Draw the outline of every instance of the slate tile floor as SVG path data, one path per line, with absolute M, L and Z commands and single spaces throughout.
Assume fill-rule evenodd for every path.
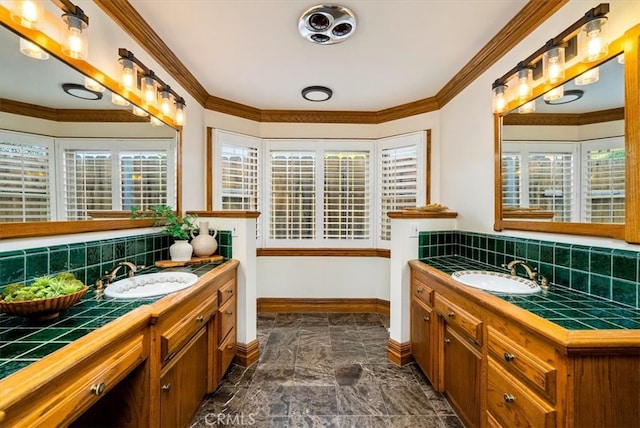
M 451 428 L 463 426 L 445 399 L 433 389 L 421 372 L 413 363 L 401 368 L 389 363 L 386 357 L 388 318 L 377 314 L 355 314 L 333 313 L 275 314 L 258 314 L 258 338 L 260 345 L 260 361 L 247 368 L 232 366 L 220 388 L 206 399 L 193 421 L 192 427 L 223 427 L 236 426 L 273 427 L 364 427 Z

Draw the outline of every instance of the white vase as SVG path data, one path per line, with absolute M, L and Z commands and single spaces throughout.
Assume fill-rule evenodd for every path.
M 171 245 L 169 249 L 170 255 L 172 261 L 190 261 L 193 253 L 193 248 L 191 244 L 186 240 L 176 240 L 173 245 Z
M 210 235 L 209 232 L 208 222 L 202 221 L 198 224 L 200 225 L 198 236 L 194 236 L 193 232 L 191 232 L 192 239 L 191 244 L 193 247 L 193 251 L 195 256 L 204 257 L 214 254 L 218 247 L 217 240 L 216 242 L 217 231 L 214 230 L 213 236 Z

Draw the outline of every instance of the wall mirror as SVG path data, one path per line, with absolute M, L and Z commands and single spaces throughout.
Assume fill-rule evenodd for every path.
M 640 242 L 637 229 L 637 195 L 639 154 L 638 115 L 638 26 L 626 32 L 625 36 L 611 44 L 608 56 L 600 62 L 586 65 L 578 64 L 568 69 L 564 86 L 564 98 L 544 101 L 544 94 L 551 88 L 540 85 L 534 92 L 535 111 L 527 113 L 521 111 L 532 104 L 513 105 L 506 114 L 496 115 L 495 230 L 511 229 L 612 237 L 630 242 Z M 600 74 L 598 80 L 588 84 L 579 81 L 595 72 Z
M 172 150 L 179 149 L 179 131 L 161 122 L 159 126 L 151 126 L 149 118 L 132 115 L 130 107 L 119 106 L 113 103 L 108 89 L 103 92 L 101 100 L 89 100 L 76 97 L 64 92 L 61 84 L 68 83 L 83 86 L 85 77 L 95 68 L 89 67 L 81 72 L 67 62 L 52 55 L 46 60 L 38 60 L 23 55 L 19 50 L 19 27 L 14 25 L 3 17 L 0 33 L 0 73 L 3 77 L 0 81 L 0 131 L 6 134 L 17 133 L 71 140 L 82 138 L 94 140 L 140 142 L 140 150 L 150 140 L 161 141 L 171 144 Z M 60 221 L 59 218 L 73 219 L 58 206 L 53 206 L 52 221 L 26 221 L 22 220 L 0 221 L 0 239 L 30 236 L 37 236 L 139 227 L 151 225 L 150 220 L 128 220 L 128 215 L 125 219 Z M 50 192 L 58 194 L 64 193 L 65 180 L 57 172 L 51 181 L 43 184 L 51 186 Z M 70 92 L 91 98 L 92 94 L 71 88 Z M 6 200 L 17 194 L 5 185 L 11 194 L 0 195 Z M 175 174 L 178 162 L 172 162 L 167 168 Z M 171 192 L 178 208 L 179 210 L 179 196 Z M 11 205 L 10 201 L 3 209 L 6 215 Z M 180 177 L 177 176 L 177 185 L 171 188 L 180 188 Z M 117 57 L 114 51 L 114 62 Z

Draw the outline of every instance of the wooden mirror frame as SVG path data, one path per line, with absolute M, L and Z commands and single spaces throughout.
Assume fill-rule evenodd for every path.
M 153 219 L 121 219 L 115 220 L 84 220 L 40 222 L 0 223 L 0 239 L 48 236 L 90 232 L 151 227 L 154 223 Z M 143 106 L 141 98 L 135 94 L 123 92 L 119 87 L 118 82 L 87 62 L 69 57 L 63 54 L 61 44 L 38 30 L 26 28 L 13 21 L 10 16 L 10 11 L 4 7 L 0 5 L 0 24 L 20 37 L 24 38 L 38 45 L 59 60 L 82 74 L 90 77 L 111 91 L 120 95 L 135 105 Z M 169 118 L 163 118 L 164 122 L 177 131 L 176 185 L 176 211 L 181 212 L 182 200 L 181 190 L 182 174 L 182 128 L 178 126 Z M 158 109 L 144 107 L 148 112 L 157 117 L 163 117 Z M 114 61 L 117 56 L 114 51 Z
M 494 178 L 495 186 L 494 205 L 495 211 L 494 230 L 500 231 L 504 229 L 606 237 L 625 240 L 630 243 L 640 243 L 640 103 L 639 99 L 640 79 L 639 63 L 640 25 L 636 25 L 610 44 L 609 49 L 610 54 L 596 64 L 592 63 L 588 64 L 578 63 L 566 70 L 566 82 L 596 65 L 603 63 L 624 52 L 625 70 L 624 87 L 625 95 L 625 151 L 626 155 L 625 188 L 625 224 L 615 224 L 566 222 L 540 222 L 520 220 L 503 220 L 502 193 L 502 179 L 501 134 L 502 118 L 506 113 L 494 115 Z M 534 87 L 533 95 L 528 101 L 537 98 L 552 88 L 544 83 Z M 508 113 L 522 103 L 513 100 L 506 109 Z

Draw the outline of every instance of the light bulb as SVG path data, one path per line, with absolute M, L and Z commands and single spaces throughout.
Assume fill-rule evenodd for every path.
M 120 75 L 119 86 L 127 90 L 133 90 L 135 86 L 136 80 L 136 70 L 132 61 L 125 58 L 121 58 L 120 61 L 122 65 L 122 69 Z
M 29 57 L 40 60 L 46 60 L 50 57 L 48 53 L 42 49 L 37 45 L 25 39 L 20 38 L 20 52 Z
M 38 22 L 44 14 L 43 1 L 23 0 L 16 0 L 11 8 L 11 19 L 23 26 L 29 28 L 35 28 Z
M 112 103 L 116 105 L 123 106 L 128 106 L 130 105 L 129 101 L 124 98 L 118 94 L 114 93 L 112 93 Z
M 86 32 L 84 31 L 87 27 L 87 25 L 82 19 L 70 14 L 63 15 L 63 19 L 67 24 L 66 33 L 64 37 L 63 52 L 67 55 L 75 59 L 86 59 L 87 55 L 87 50 L 88 44 L 86 38 Z
M 503 84 L 501 85 L 497 85 L 493 90 L 493 94 L 492 111 L 495 113 L 501 113 L 505 111 L 508 103 L 507 99 L 505 95 L 505 91 L 507 86 Z
M 574 83 L 578 86 L 582 86 L 591 84 L 597 82 L 599 79 L 599 67 L 594 67 L 575 78 Z
M 525 68 L 518 71 L 517 94 L 520 101 L 524 100 L 531 97 L 533 93 L 532 82 L 532 69 Z
M 184 100 L 180 99 L 180 100 L 176 102 L 175 123 L 179 126 L 184 126 L 186 121 L 185 105 Z
M 148 76 L 143 79 L 142 86 L 142 90 L 144 102 L 148 105 L 155 105 L 157 100 L 156 95 L 156 90 L 155 81 L 152 77 Z
M 564 95 L 564 88 L 563 86 L 559 86 L 555 88 L 554 88 L 547 92 L 543 95 L 543 99 L 546 101 L 550 101 L 559 99 L 563 97 Z
M 565 49 L 562 47 L 554 47 L 549 49 L 544 53 L 542 58 L 543 62 L 543 72 L 545 83 L 553 85 L 562 81 L 565 77 Z
M 523 114 L 530 113 L 535 111 L 535 101 L 533 100 L 524 104 L 518 108 L 518 113 Z
M 160 95 L 161 99 L 160 104 L 160 109 L 163 115 L 168 116 L 172 116 L 173 104 L 171 98 L 171 94 L 168 90 L 163 90 Z
M 600 17 L 592 20 L 583 25 L 578 37 L 579 52 L 581 57 L 581 62 L 592 62 L 605 57 L 608 53 L 608 44 L 605 31 L 606 27 L 604 27 L 607 21 L 607 17 Z
M 91 78 L 87 76 L 85 77 L 84 86 L 88 89 L 97 92 L 103 92 L 107 89 L 106 88 Z

